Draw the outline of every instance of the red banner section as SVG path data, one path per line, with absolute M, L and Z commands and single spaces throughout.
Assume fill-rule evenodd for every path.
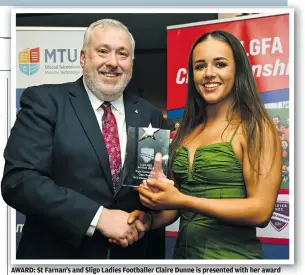
M 168 29 L 167 36 L 167 110 L 183 108 L 185 103 L 186 97 L 188 77 L 187 69 L 188 65 L 188 58 L 192 45 L 198 37 L 207 32 L 215 30 L 223 30 L 231 33 L 239 39 L 247 52 L 258 87 L 261 92 L 271 91 L 289 88 L 289 14 L 270 16 L 218 23 L 207 24 L 203 22 L 204 25 L 190 26 L 179 26 Z

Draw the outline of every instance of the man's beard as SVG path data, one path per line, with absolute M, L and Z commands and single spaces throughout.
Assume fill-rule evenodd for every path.
M 129 82 L 132 76 L 132 73 L 128 74 L 126 72 L 122 72 L 121 76 L 119 77 L 121 78 L 117 84 L 111 84 L 112 82 L 111 80 L 107 81 L 106 79 L 102 82 L 98 79 L 92 70 L 89 70 L 84 68 L 83 70 L 83 74 L 85 82 L 89 89 L 95 96 L 101 100 L 105 100 L 110 101 L 115 100 L 121 96 Z

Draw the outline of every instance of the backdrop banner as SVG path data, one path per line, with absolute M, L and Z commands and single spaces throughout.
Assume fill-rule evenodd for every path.
M 238 18 L 238 20 L 232 21 L 209 23 L 209 21 L 178 26 L 169 26 L 167 32 L 167 110 L 172 110 L 184 107 L 186 96 L 188 77 L 187 67 L 188 63 L 188 58 L 192 45 L 199 36 L 206 32 L 214 30 L 223 30 L 231 33 L 237 37 L 241 42 L 245 49 L 249 58 L 258 88 L 262 92 L 267 92 L 286 89 L 290 88 L 289 87 L 289 15 L 285 14 L 283 15 L 269 16 L 247 19 Z M 288 100 L 288 93 L 285 99 Z
M 255 15 L 238 17 L 217 21 L 207 21 L 175 26 L 168 26 L 167 31 L 167 119 L 178 119 L 182 116 L 187 94 L 188 72 L 188 59 L 191 48 L 196 39 L 203 34 L 215 30 L 223 30 L 231 33 L 237 37 L 246 50 L 258 88 L 261 93 L 264 102 L 277 128 L 282 141 L 283 155 L 283 168 L 281 189 L 278 198 L 273 215 L 269 224 L 266 228 L 257 230 L 257 236 L 261 239 L 262 243 L 275 244 L 289 244 L 289 14 L 265 15 Z M 178 230 L 179 222 L 168 227 L 168 235 L 175 236 Z

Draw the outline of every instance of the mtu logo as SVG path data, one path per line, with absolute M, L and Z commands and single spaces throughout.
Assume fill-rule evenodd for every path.
M 19 68 L 21 72 L 27 75 L 32 75 L 34 74 L 39 70 L 40 66 L 40 48 L 31 48 L 33 49 L 26 48 L 26 49 L 20 52 L 19 53 Z

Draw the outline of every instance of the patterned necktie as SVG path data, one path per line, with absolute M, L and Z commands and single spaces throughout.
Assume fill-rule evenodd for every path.
M 103 136 L 106 147 L 109 157 L 109 162 L 111 173 L 113 184 L 114 191 L 116 191 L 117 185 L 119 181 L 119 177 L 121 165 L 121 160 L 120 145 L 117 125 L 115 117 L 111 110 L 111 106 L 110 102 L 105 101 L 102 105 L 104 112 L 102 119 L 102 126 Z

